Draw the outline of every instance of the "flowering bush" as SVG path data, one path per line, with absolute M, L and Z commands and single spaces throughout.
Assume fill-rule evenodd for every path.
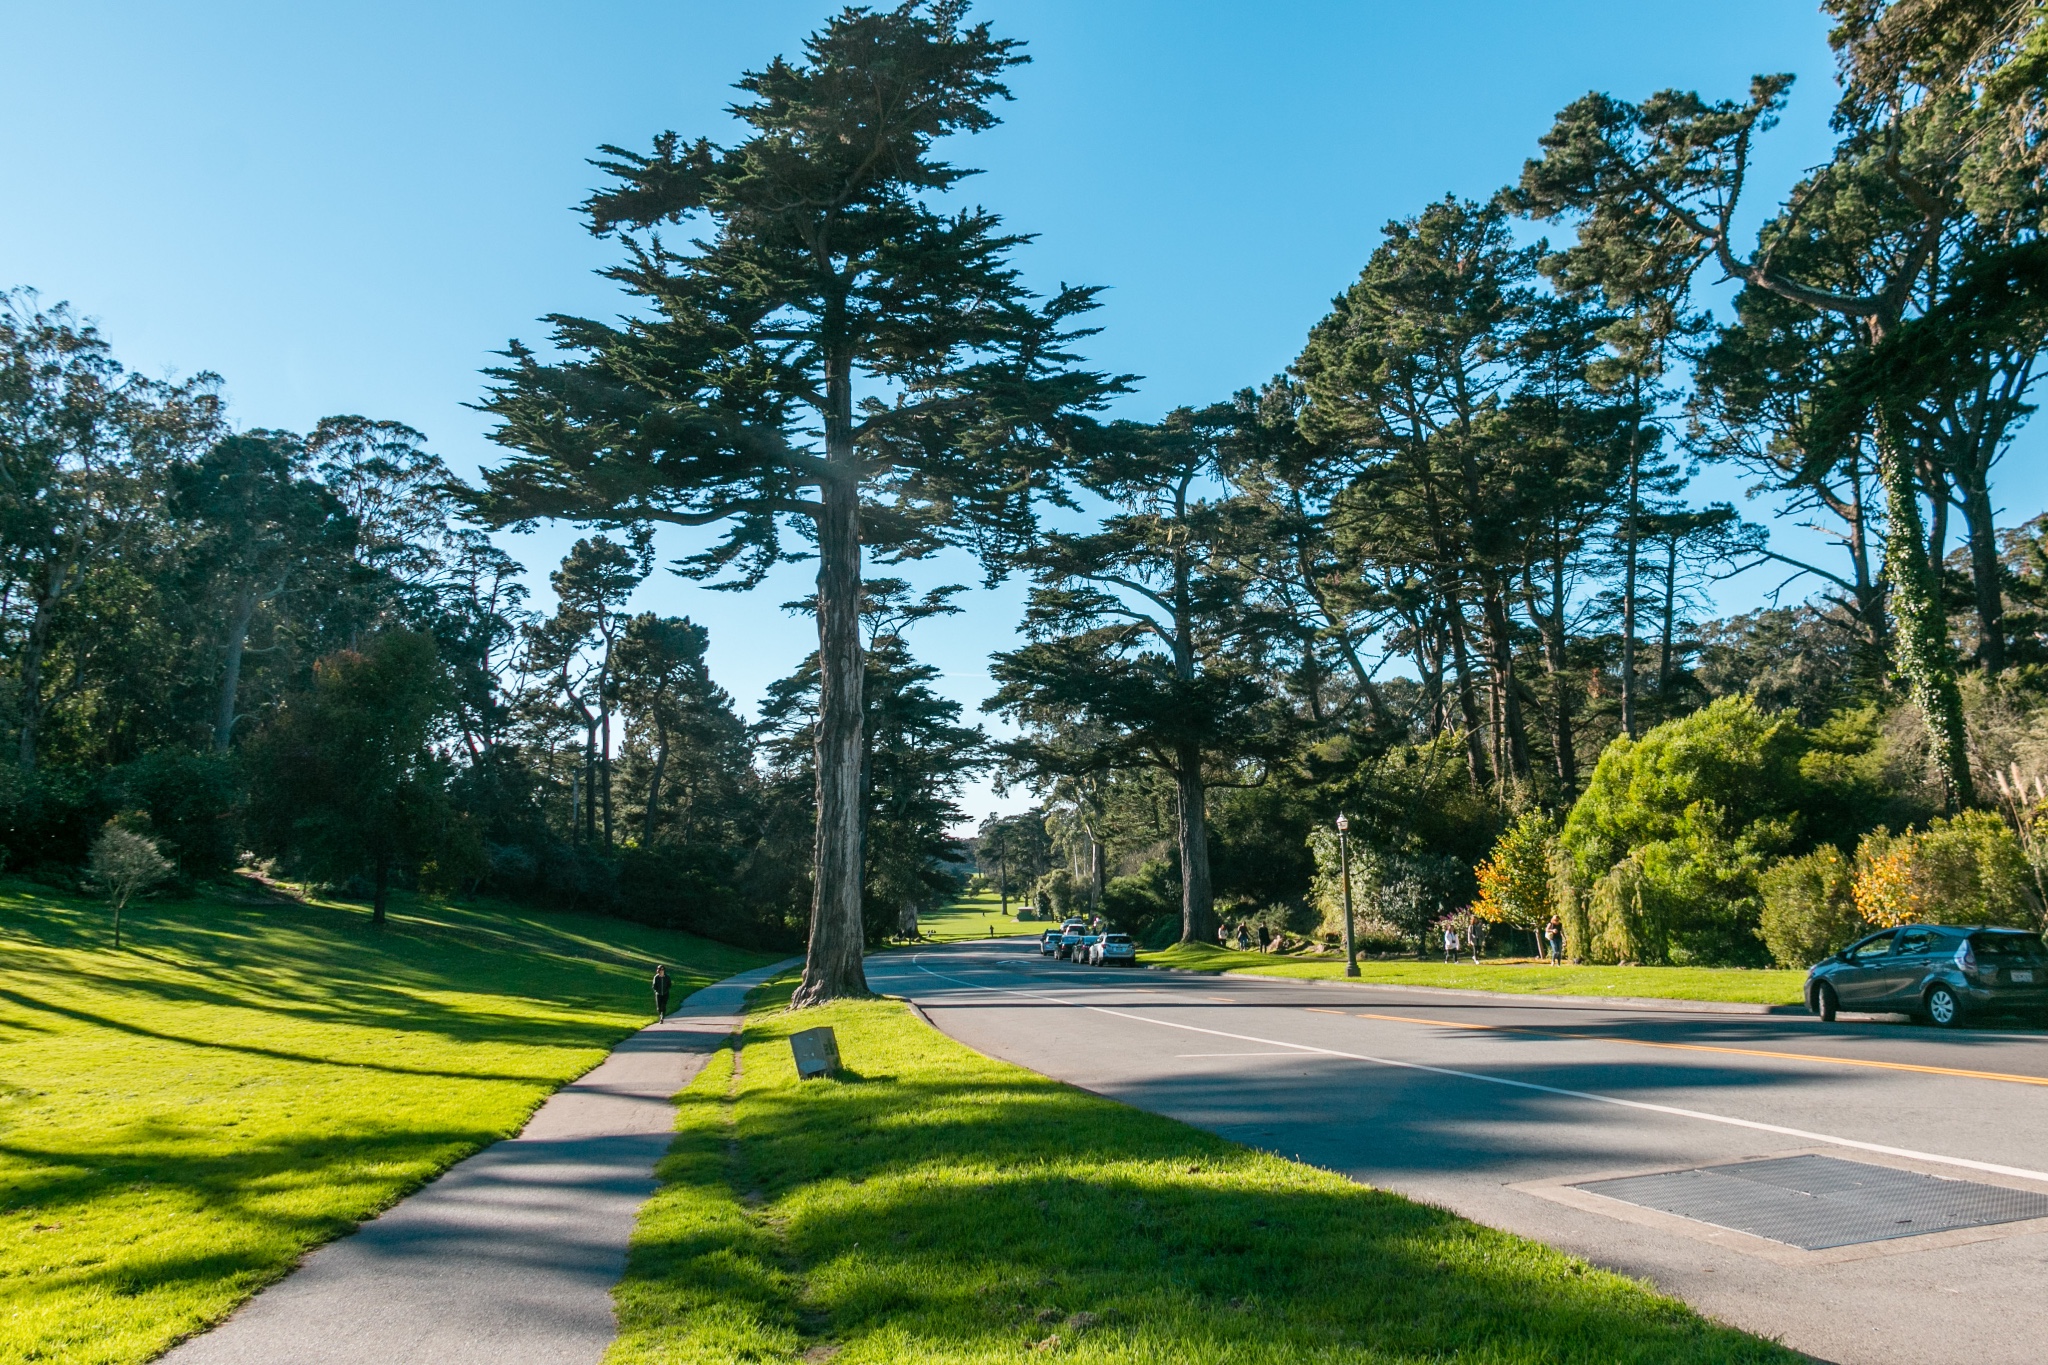
M 1857 914 L 1872 926 L 1887 927 L 1911 921 L 2034 927 L 2040 925 L 2040 907 L 2023 847 L 2009 825 L 1993 812 L 1966 811 L 1950 819 L 1935 818 L 1926 831 L 1893 835 L 1883 829 L 1865 837 L 1859 847 L 1851 893 Z

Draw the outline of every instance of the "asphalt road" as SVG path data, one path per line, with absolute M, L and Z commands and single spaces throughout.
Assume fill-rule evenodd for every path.
M 689 995 L 667 1021 L 638 1031 L 589 1073 L 549 1097 L 518 1137 L 492 1145 L 341 1240 L 314 1251 L 291 1276 L 263 1291 L 219 1327 L 172 1350 L 160 1365 L 595 1365 L 617 1334 L 610 1292 L 624 1269 L 627 1241 L 640 1205 L 656 1188 L 652 1170 L 673 1139 L 673 1098 L 737 1024 L 748 990 L 792 964 L 785 962 L 726 979 Z
M 1847 1021 L 1828 1026 L 1804 1017 L 1554 1001 L 1529 997 L 1088 968 L 1047 961 L 1026 941 L 951 945 L 871 958 L 871 985 L 917 1002 L 939 1028 L 978 1050 L 1133 1105 L 1526 1235 L 1657 1285 L 1713 1317 L 1843 1365 L 1871 1362 L 2038 1362 L 2048 1358 L 2048 1218 L 1808 1251 L 1572 1187 L 1589 1180 L 1804 1153 L 2048 1195 L 2048 1034 L 1993 1026 L 1947 1032 L 1895 1022 Z

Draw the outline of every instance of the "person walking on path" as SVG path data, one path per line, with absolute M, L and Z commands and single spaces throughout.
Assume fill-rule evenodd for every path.
M 1454 924 L 1446 922 L 1443 928 L 1443 938 L 1444 960 L 1446 964 L 1453 962 L 1457 955 L 1460 945 L 1458 932 Z
M 1561 965 L 1561 922 L 1554 914 L 1545 926 L 1543 933 L 1548 956 L 1553 965 Z
M 651 983 L 655 999 L 657 1020 L 665 1020 L 669 1010 L 669 1001 L 671 981 L 665 965 L 658 964 L 653 975 Z
M 1468 938 L 1474 964 L 1479 965 L 1483 954 L 1486 934 L 1486 926 L 1485 921 L 1475 918 L 1472 923 Z

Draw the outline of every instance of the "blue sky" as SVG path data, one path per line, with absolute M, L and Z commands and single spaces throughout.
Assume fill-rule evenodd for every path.
M 509 337 L 541 338 L 538 314 L 619 312 L 619 296 L 592 272 L 612 257 L 570 211 L 595 182 L 585 160 L 601 142 L 641 147 L 660 129 L 724 137 L 733 78 L 784 52 L 836 7 L 792 0 L 643 3 L 268 3 L 0 0 L 1 284 L 29 284 L 99 320 L 126 364 L 152 372 L 219 371 L 240 425 L 303 428 L 337 411 L 400 419 L 421 429 L 460 473 L 490 459 L 477 372 Z M 1800 74 L 1786 123 L 1762 142 L 1754 173 L 1754 215 L 1828 150 L 1832 88 L 1824 20 L 1807 0 L 1720 0 L 1709 10 L 1657 0 L 1221 3 L 1216 0 L 984 0 L 975 13 L 1030 45 L 1001 128 L 955 145 L 951 159 L 987 170 L 961 191 L 1039 238 L 1022 259 L 1031 280 L 1108 285 L 1092 362 L 1145 377 L 1120 412 L 1136 418 L 1219 397 L 1278 372 L 1374 247 L 1381 225 L 1449 192 L 1479 198 L 1512 179 L 1558 107 L 1594 87 L 1632 98 L 1669 85 L 1733 97 L 1757 71 Z M 715 674 L 745 707 L 810 648 L 811 624 L 773 610 L 806 590 L 807 572 L 793 567 L 754 595 L 716 594 L 662 574 L 643 587 L 638 606 L 691 615 L 710 627 Z M 968 595 L 964 615 L 923 625 L 913 642 L 971 711 L 987 692 L 986 655 L 1009 644 L 1024 594 L 1016 583 Z M 2031 434 L 1998 485 L 2015 521 L 2044 505 Z M 507 544 L 542 578 L 575 533 L 554 530 Z M 1776 577 L 1725 585 L 1723 609 L 1754 607 Z M 937 562 L 913 570 L 918 582 L 978 581 L 970 564 Z M 1738 483 L 1708 478 L 1699 496 L 1740 497 Z M 977 789 L 970 810 L 1021 805 Z

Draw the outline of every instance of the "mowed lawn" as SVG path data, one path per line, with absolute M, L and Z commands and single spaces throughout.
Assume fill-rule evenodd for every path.
M 1361 982 L 1536 994 L 1654 998 L 1798 1006 L 1803 1003 L 1804 972 L 1793 970 L 1685 967 L 1553 966 L 1534 960 L 1490 959 L 1476 965 L 1468 957 L 1453 963 L 1414 959 L 1360 960 Z M 1241 972 L 1290 978 L 1345 980 L 1342 954 L 1308 958 L 1268 955 L 1194 943 L 1140 954 L 1140 964 L 1205 972 Z
M 257 1288 L 287 1271 L 304 1250 L 344 1232 L 479 1146 L 514 1133 L 546 1094 L 596 1063 L 614 1042 L 649 1019 L 651 961 L 665 959 L 684 990 L 767 961 L 767 957 L 607 919 L 397 902 L 391 924 L 376 930 L 360 907 L 264 900 L 258 892 L 131 906 L 120 951 L 111 947 L 106 906 L 0 881 L 0 1361 L 141 1362 L 224 1315 Z
M 805 1360 L 857 1365 L 1054 1359 L 1134 1365 L 1263 1365 L 1282 1362 L 1641 1362 L 1789 1362 L 1804 1357 L 1702 1319 L 1678 1302 L 1538 1244 L 1099 1098 L 975 1053 L 929 1028 L 897 1002 L 872 1000 L 785 1015 L 786 986 L 758 996 L 738 1057 L 723 1050 L 680 1101 L 678 1141 L 660 1171 L 666 1183 L 644 1210 L 616 1302 L 623 1330 L 605 1365 L 672 1365 Z M 802 1084 L 794 1079 L 787 1034 L 829 1023 L 852 1075 Z
M 1037 937 L 1055 924 L 1040 920 L 1020 921 L 1015 916 L 1023 903 L 1014 897 L 1009 902 L 1010 916 L 1003 916 L 1001 898 L 993 891 L 961 896 L 947 907 L 920 915 L 920 930 L 926 939 L 934 941 L 954 941 L 989 937 L 1024 936 Z

